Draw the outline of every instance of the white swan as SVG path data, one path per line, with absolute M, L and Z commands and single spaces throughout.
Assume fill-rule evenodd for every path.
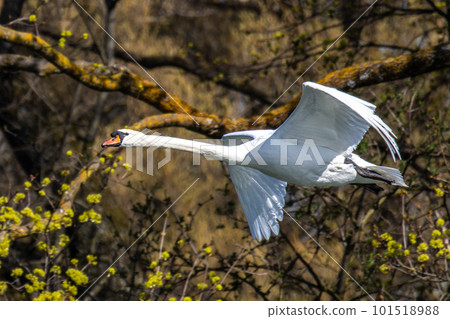
M 374 113 L 375 105 L 334 89 L 310 82 L 304 82 L 301 101 L 286 121 L 277 130 L 255 130 L 231 133 L 223 136 L 223 145 L 218 145 L 164 136 L 148 135 L 128 129 L 121 129 L 112 133 L 110 140 L 102 144 L 102 147 L 163 147 L 196 153 L 228 163 L 231 177 L 242 205 L 253 237 L 259 240 L 263 238 L 269 239 L 271 232 L 279 234 L 279 222 L 283 219 L 283 208 L 287 182 L 302 186 L 338 186 L 348 184 L 360 184 L 372 191 L 378 192 L 381 188 L 374 184 L 380 182 L 407 187 L 399 170 L 370 163 L 352 153 L 370 126 L 376 129 L 385 141 L 394 160 L 400 155 L 392 130 Z

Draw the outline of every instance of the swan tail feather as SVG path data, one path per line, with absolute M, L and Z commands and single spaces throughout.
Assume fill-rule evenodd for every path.
M 384 177 L 390 180 L 392 180 L 392 185 L 402 186 L 403 187 L 408 187 L 408 186 L 405 182 L 403 177 L 401 173 L 398 169 L 390 167 L 382 166 L 369 166 L 371 167 L 367 167 L 367 169 L 374 172 L 379 174 Z

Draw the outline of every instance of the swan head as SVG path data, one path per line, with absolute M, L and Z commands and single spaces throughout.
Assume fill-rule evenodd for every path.
M 138 141 L 148 136 L 144 134 L 144 133 L 128 129 L 120 129 L 111 133 L 111 139 L 110 139 L 102 144 L 102 148 L 109 147 L 130 147 L 135 146 Z

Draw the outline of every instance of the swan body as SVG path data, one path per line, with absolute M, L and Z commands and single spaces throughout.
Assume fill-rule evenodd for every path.
M 113 146 L 120 147 L 161 147 L 191 152 L 228 163 L 230 176 L 234 184 L 248 222 L 253 237 L 259 240 L 270 238 L 271 232 L 279 234 L 279 221 L 283 220 L 283 209 L 287 183 L 303 186 L 339 186 L 349 184 L 361 184 L 373 189 L 375 183 L 385 183 L 407 187 L 400 172 L 394 168 L 378 166 L 364 160 L 353 152 L 371 125 L 385 140 L 394 161 L 401 158 L 392 130 L 374 113 L 375 105 L 332 88 L 309 82 L 304 82 L 302 97 L 297 107 L 283 124 L 275 130 L 252 130 L 227 134 L 222 137 L 222 145 L 213 144 L 164 136 L 148 135 L 130 129 L 121 129 L 112 133 L 112 139 L 102 144 L 103 147 Z

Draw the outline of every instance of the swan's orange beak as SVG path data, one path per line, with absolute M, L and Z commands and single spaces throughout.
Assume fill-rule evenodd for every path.
M 116 147 L 120 146 L 121 142 L 120 136 L 118 135 L 116 135 L 116 136 L 105 142 L 102 145 L 103 149 L 105 147 Z

